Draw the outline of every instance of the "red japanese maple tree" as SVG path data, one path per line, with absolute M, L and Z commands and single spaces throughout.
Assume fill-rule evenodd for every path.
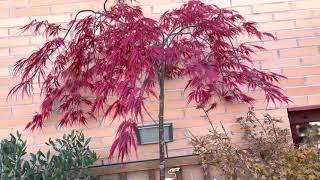
M 41 93 L 44 98 L 41 105 L 41 110 L 26 127 L 33 130 L 37 127 L 41 128 L 50 115 L 56 110 L 63 115 L 59 122 L 60 126 L 70 126 L 76 123 L 86 124 L 88 120 L 96 117 L 97 112 L 113 118 L 120 118 L 122 122 L 118 129 L 116 138 L 111 148 L 110 157 L 117 151 L 119 159 L 123 159 L 129 152 L 132 146 L 136 148 L 135 129 L 138 123 L 143 122 L 143 113 L 147 110 L 143 102 L 152 95 L 159 98 L 159 116 L 160 176 L 162 180 L 165 176 L 164 136 L 163 123 L 165 115 L 164 110 L 164 102 L 165 94 L 164 89 L 165 79 L 171 80 L 182 76 L 189 80 L 185 87 L 188 91 L 188 102 L 194 102 L 200 107 L 208 111 L 216 107 L 218 102 L 215 98 L 223 98 L 227 101 L 236 101 L 248 103 L 253 103 L 254 99 L 247 94 L 243 87 L 252 90 L 259 89 L 264 92 L 267 101 L 288 102 L 288 98 L 283 94 L 281 88 L 273 83 L 284 77 L 276 73 L 260 71 L 252 67 L 252 54 L 256 50 L 263 50 L 263 47 L 242 43 L 236 43 L 237 38 L 241 35 L 247 35 L 257 37 L 261 40 L 265 37 L 274 38 L 271 34 L 259 31 L 254 22 L 247 21 L 236 11 L 225 9 L 212 5 L 208 5 L 196 0 L 191 0 L 180 8 L 165 12 L 158 21 L 145 17 L 139 7 L 133 7 L 122 1 L 118 1 L 108 10 L 105 6 L 103 11 L 84 10 L 79 12 L 66 28 L 58 24 L 34 20 L 29 24 L 23 27 L 23 31 L 30 30 L 37 34 L 44 33 L 50 40 L 27 58 L 19 60 L 14 67 L 15 75 L 21 75 L 21 82 L 10 91 L 10 95 L 20 92 L 28 95 L 32 94 L 34 82 L 38 81 L 41 88 Z M 81 12 L 90 12 L 93 14 L 81 19 L 76 19 Z M 67 40 L 67 36 L 72 34 L 71 40 Z M 159 85 L 159 94 L 155 91 Z

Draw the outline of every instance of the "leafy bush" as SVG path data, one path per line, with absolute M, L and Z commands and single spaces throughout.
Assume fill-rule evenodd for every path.
M 1 141 L 0 146 L 0 179 L 6 180 L 7 179 L 26 179 L 26 177 L 28 177 L 33 173 L 30 168 L 30 164 L 22 158 L 26 153 L 26 141 L 21 140 L 21 134 L 17 133 L 17 135 L 10 134 L 10 139 L 5 139 Z
M 318 149 L 312 144 L 306 144 L 302 145 L 298 148 L 293 146 L 291 142 L 290 131 L 277 127 L 281 120 L 266 114 L 260 120 L 251 109 L 245 117 L 238 118 L 237 121 L 244 131 L 243 139 L 248 143 L 246 148 L 241 148 L 236 145 L 231 143 L 230 135 L 226 131 L 220 132 L 214 128 L 211 129 L 208 135 L 196 137 L 192 136 L 191 143 L 194 148 L 194 152 L 200 157 L 203 167 L 214 166 L 221 170 L 221 175 L 226 179 L 231 179 L 235 180 L 240 178 L 249 179 L 302 179 L 320 179 L 320 159 Z
M 21 135 L 18 131 L 16 135 L 10 134 L 10 139 L 5 139 L 0 142 L 0 178 L 4 180 L 8 179 L 27 180 L 40 180 L 53 179 L 57 180 L 68 179 L 72 180 L 81 179 L 94 179 L 94 177 L 89 176 L 84 173 L 84 170 L 94 163 L 97 159 L 96 153 L 89 148 L 90 138 L 86 139 L 83 133 L 72 131 L 69 135 L 64 135 L 62 139 L 53 140 L 49 139 L 48 145 L 52 151 L 50 150 L 45 153 L 39 150 L 36 154 L 30 154 L 31 158 L 30 160 L 23 159 L 26 157 L 26 141 L 22 140 Z

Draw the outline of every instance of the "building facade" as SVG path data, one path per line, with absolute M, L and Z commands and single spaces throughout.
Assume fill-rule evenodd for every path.
M 276 72 L 289 78 L 279 83 L 291 101 L 289 104 L 266 105 L 263 95 L 259 92 L 251 92 L 258 101 L 254 104 L 257 114 L 267 112 L 277 117 L 281 117 L 284 122 L 280 125 L 286 128 L 294 127 L 300 122 L 295 120 L 288 121 L 293 112 L 299 111 L 302 116 L 307 117 L 310 111 L 316 112 L 320 103 L 320 0 L 205 0 L 204 2 L 237 10 L 248 19 L 258 22 L 261 30 L 273 33 L 278 39 L 274 41 L 268 41 L 260 42 L 255 39 L 241 36 L 240 41 L 255 43 L 264 46 L 268 50 L 257 52 L 253 58 L 255 67 L 262 70 Z M 65 24 L 71 20 L 79 10 L 86 9 L 98 10 L 103 8 L 103 0 L 0 0 L 0 138 L 6 138 L 10 132 L 21 131 L 28 142 L 29 152 L 47 148 L 44 143 L 50 138 L 61 137 L 64 133 L 68 132 L 70 128 L 57 129 L 57 119 L 59 115 L 53 116 L 43 128 L 34 132 L 24 130 L 26 123 L 30 121 L 34 112 L 38 111 L 41 98 L 37 89 L 32 97 L 6 99 L 9 89 L 18 82 L 18 77 L 13 77 L 12 72 L 13 64 L 19 59 L 28 55 L 36 49 L 46 41 L 46 37 L 33 35 L 32 32 L 20 33 L 18 28 L 35 19 Z M 209 125 L 202 111 L 191 104 L 186 103 L 184 90 L 185 80 L 166 81 L 166 97 L 165 120 L 173 124 L 173 141 L 167 144 L 170 167 L 183 166 L 183 172 L 181 176 L 186 180 L 197 180 L 202 179 L 202 172 L 192 154 L 192 148 L 189 143 L 188 136 L 189 131 L 196 135 L 205 135 L 208 131 Z M 158 156 L 158 144 L 139 145 L 137 155 L 127 159 L 126 170 L 120 171 L 117 164 L 113 165 L 107 158 L 109 149 L 114 137 L 119 122 L 115 121 L 111 124 L 110 118 L 102 121 L 90 121 L 86 127 L 77 125 L 72 128 L 83 130 L 86 136 L 92 137 L 91 146 L 101 158 L 97 164 L 98 168 L 93 171 L 101 175 L 106 175 L 100 179 L 112 179 L 146 180 L 155 176 L 157 167 L 154 163 Z M 248 105 L 236 103 L 225 103 L 220 105 L 209 114 L 218 126 L 220 120 L 228 130 L 234 132 L 233 141 L 239 144 L 243 143 L 240 137 L 241 133 L 240 128 L 235 122 L 236 118 L 245 114 L 248 109 Z M 157 18 L 165 11 L 181 6 L 187 0 L 139 0 L 135 5 L 140 5 L 147 16 Z M 156 100 L 148 100 L 147 109 L 156 117 L 158 105 Z M 320 121 L 313 115 L 310 121 Z M 152 123 L 151 119 L 146 116 L 146 123 Z

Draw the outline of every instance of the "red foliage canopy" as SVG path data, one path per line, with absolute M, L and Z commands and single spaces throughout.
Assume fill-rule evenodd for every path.
M 96 112 L 102 112 L 104 116 L 120 117 L 123 121 L 117 133 L 117 137 L 111 149 L 111 155 L 117 150 L 121 159 L 128 153 L 130 146 L 135 146 L 135 140 L 134 129 L 137 123 L 143 121 L 144 100 L 151 96 L 156 96 L 155 86 L 159 81 L 159 75 L 160 67 L 164 66 L 166 79 L 174 79 L 182 76 L 189 79 L 185 88 L 189 90 L 188 102 L 193 101 L 209 110 L 215 107 L 217 102 L 214 97 L 222 97 L 229 101 L 239 101 L 249 103 L 254 101 L 242 87 L 246 87 L 251 90 L 260 89 L 265 92 L 266 100 L 271 101 L 287 102 L 288 98 L 282 93 L 281 88 L 273 83 L 284 77 L 274 73 L 263 72 L 253 68 L 251 55 L 256 50 L 263 50 L 263 47 L 242 43 L 237 45 L 236 40 L 241 35 L 255 36 L 261 39 L 265 37 L 275 38 L 270 34 L 258 31 L 255 23 L 247 21 L 235 11 L 226 9 L 221 9 L 216 6 L 208 5 L 196 0 L 191 0 L 180 8 L 172 11 L 165 12 L 161 17 L 159 22 L 144 16 L 140 8 L 130 6 L 124 2 L 118 2 L 108 10 L 102 12 L 89 11 L 94 14 L 80 20 L 76 19 L 70 22 L 67 28 L 45 21 L 39 22 L 35 20 L 25 26 L 23 30 L 31 29 L 37 33 L 44 33 L 52 39 L 27 58 L 19 60 L 15 65 L 14 71 L 16 75 L 22 75 L 21 82 L 10 91 L 11 95 L 20 91 L 24 94 L 31 95 L 34 81 L 38 80 L 41 87 L 41 92 L 44 97 L 40 112 L 36 114 L 31 122 L 27 124 L 27 128 L 34 129 L 38 127 L 42 127 L 44 122 L 56 110 L 64 115 L 60 120 L 60 126 L 72 125 L 76 123 L 86 124 L 89 118 L 95 118 Z M 61 37 L 62 31 L 73 32 L 72 40 L 67 40 L 65 35 Z

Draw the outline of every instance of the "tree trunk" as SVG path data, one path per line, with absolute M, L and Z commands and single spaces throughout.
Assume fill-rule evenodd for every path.
M 210 176 L 208 168 L 208 165 L 206 164 L 202 164 L 202 167 L 204 180 L 210 180 Z
M 164 121 L 164 97 L 165 99 L 164 90 L 164 81 L 165 67 L 163 64 L 160 68 L 159 75 L 159 87 L 160 91 L 159 98 L 159 116 L 158 114 L 159 121 L 159 153 L 160 167 L 159 165 L 160 171 L 160 180 L 165 180 L 165 174 L 166 176 L 165 167 L 165 154 L 164 150 L 165 150 L 164 131 L 164 125 L 163 127 Z

